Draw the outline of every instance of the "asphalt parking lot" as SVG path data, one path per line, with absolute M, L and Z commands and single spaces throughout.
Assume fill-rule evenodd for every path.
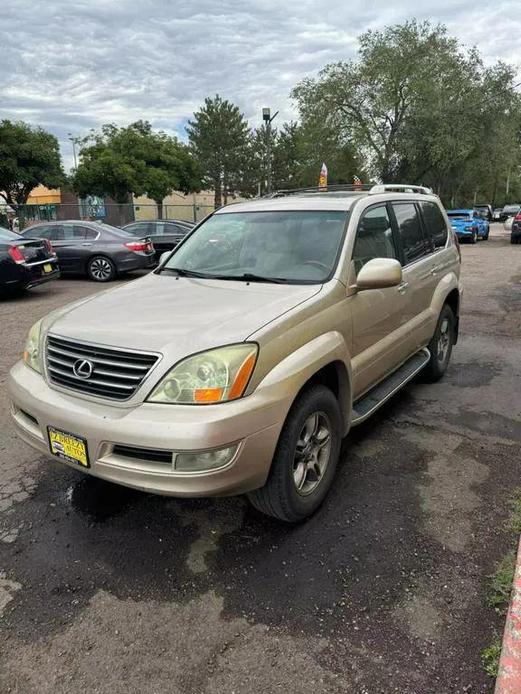
M 112 486 L 40 458 L 16 437 L 9 420 L 5 383 L 8 369 L 18 357 L 30 325 L 53 308 L 101 289 L 84 280 L 60 280 L 0 304 L 0 692 L 52 694 L 101 693 L 245 694 L 253 692 L 387 694 L 435 694 L 491 691 L 491 682 L 483 671 L 480 654 L 502 622 L 485 603 L 485 580 L 507 548 L 506 500 L 520 481 L 521 416 L 520 412 L 521 246 L 511 246 L 502 227 L 494 224 L 489 241 L 462 247 L 465 292 L 460 338 L 445 378 L 434 386 L 413 382 L 371 420 L 352 432 L 343 445 L 343 458 L 332 493 L 317 515 L 296 528 L 260 516 L 241 499 L 185 500 L 161 498 Z

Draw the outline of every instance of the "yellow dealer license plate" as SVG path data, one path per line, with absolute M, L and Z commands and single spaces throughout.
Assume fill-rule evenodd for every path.
M 87 468 L 90 467 L 88 456 L 87 444 L 86 440 L 81 437 L 54 428 L 49 425 L 48 432 L 50 450 L 52 454 L 68 462 L 75 463 Z
M 51 264 L 45 264 L 43 267 L 45 273 L 49 273 L 53 271 L 53 268 Z

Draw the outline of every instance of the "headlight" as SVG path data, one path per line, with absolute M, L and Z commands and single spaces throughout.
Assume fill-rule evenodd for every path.
M 148 400 L 154 402 L 185 404 L 211 404 L 233 400 L 242 397 L 254 368 L 258 351 L 257 345 L 252 343 L 243 343 L 215 349 L 189 357 L 173 367 L 151 393 Z
M 26 342 L 23 354 L 23 361 L 29 366 L 39 373 L 41 373 L 40 348 L 40 338 L 41 320 L 40 320 L 32 326 L 29 332 Z

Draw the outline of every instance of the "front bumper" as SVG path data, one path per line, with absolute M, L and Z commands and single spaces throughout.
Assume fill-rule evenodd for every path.
M 228 403 L 206 406 L 185 406 L 142 403 L 134 407 L 116 407 L 69 395 L 51 388 L 42 377 L 22 362 L 18 362 L 10 371 L 8 383 L 13 421 L 21 438 L 42 454 L 98 477 L 144 491 L 173 496 L 211 496 L 240 494 L 262 486 L 266 480 L 280 432 L 292 400 L 288 395 L 279 398 L 274 387 L 260 388 L 250 396 Z M 113 449 L 117 444 L 147 450 L 192 452 L 223 448 L 236 443 L 240 445 L 232 461 L 220 469 L 197 472 L 176 472 L 172 464 L 122 455 Z M 73 463 L 67 463 L 50 453 L 47 432 L 49 426 L 86 438 L 91 467 L 87 469 Z

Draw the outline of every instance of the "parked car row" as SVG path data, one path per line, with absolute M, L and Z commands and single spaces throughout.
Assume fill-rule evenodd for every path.
M 68 274 L 83 274 L 93 281 L 107 282 L 126 272 L 154 267 L 161 253 L 173 250 L 182 238 L 193 228 L 193 224 L 179 220 L 157 220 L 132 223 L 121 229 L 102 223 L 77 220 L 47 222 L 30 227 L 19 233 L 0 228 L 0 289 L 25 289 Z

